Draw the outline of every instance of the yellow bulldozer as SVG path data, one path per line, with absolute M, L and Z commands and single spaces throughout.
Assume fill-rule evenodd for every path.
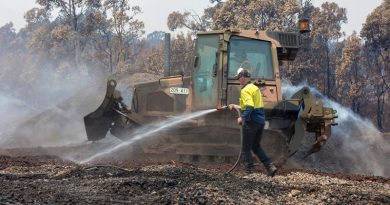
M 117 137 L 125 140 L 131 138 L 135 130 L 145 125 L 184 114 L 209 109 L 219 109 L 221 110 L 194 119 L 183 124 L 173 130 L 158 134 L 164 135 L 145 142 L 140 145 L 144 153 L 156 156 L 169 156 L 173 159 L 197 161 L 208 160 L 214 161 L 221 160 L 228 162 L 238 154 L 240 149 L 240 128 L 236 123 L 237 113 L 227 110 L 220 109 L 230 104 L 239 104 L 240 85 L 238 80 L 234 77 L 238 68 L 242 67 L 251 70 L 251 80 L 261 88 L 266 114 L 266 126 L 261 145 L 276 163 L 282 163 L 290 156 L 297 152 L 305 136 L 313 137 L 313 146 L 309 153 L 318 151 L 324 143 L 331 135 L 331 126 L 335 124 L 336 110 L 323 106 L 323 102 L 313 96 L 309 88 L 305 87 L 296 93 L 289 99 L 283 99 L 279 67 L 280 61 L 294 61 L 301 44 L 301 32 L 277 32 L 227 29 L 218 31 L 202 32 L 197 34 L 194 65 L 190 76 L 175 75 L 163 77 L 157 81 L 137 84 L 131 89 L 120 90 L 117 86 L 117 81 L 113 79 L 108 80 L 106 95 L 101 105 L 93 112 L 84 117 L 84 121 L 88 140 L 97 141 L 105 137 L 108 132 Z M 314 135 L 304 135 L 309 132 Z

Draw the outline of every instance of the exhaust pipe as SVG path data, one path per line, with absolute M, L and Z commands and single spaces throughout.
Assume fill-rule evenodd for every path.
M 165 33 L 164 40 L 164 77 L 167 77 L 171 75 L 171 60 L 170 62 L 171 56 L 171 38 L 170 33 Z

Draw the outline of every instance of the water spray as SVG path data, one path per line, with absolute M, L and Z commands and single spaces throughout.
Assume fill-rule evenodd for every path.
M 86 163 L 94 160 L 95 159 L 108 154 L 125 146 L 131 145 L 133 143 L 139 140 L 149 137 L 153 134 L 157 132 L 177 125 L 184 122 L 192 119 L 198 117 L 214 112 L 218 110 L 218 109 L 213 108 L 215 109 L 204 110 L 193 113 L 189 113 L 169 119 L 160 123 L 156 125 L 157 128 L 137 135 L 126 141 L 109 149 L 91 156 L 88 158 L 81 161 L 80 163 Z
M 294 86 L 289 82 L 286 81 L 282 83 L 282 90 L 285 98 L 289 98 L 294 93 L 295 93 L 303 87 L 309 87 L 311 92 L 323 100 L 324 104 L 337 110 L 339 125 L 332 129 L 332 137 L 327 142 L 327 146 L 324 147 L 325 150 L 312 155 L 304 156 L 308 154 L 302 152 L 292 157 L 295 163 L 305 169 L 312 169 L 330 172 L 339 172 L 370 175 L 389 177 L 390 175 L 390 162 L 388 159 L 388 155 L 390 148 L 390 144 L 382 135 L 382 134 L 371 121 L 355 113 L 351 110 L 327 98 L 315 88 L 305 84 Z M 312 142 L 307 142 L 305 146 L 312 146 Z

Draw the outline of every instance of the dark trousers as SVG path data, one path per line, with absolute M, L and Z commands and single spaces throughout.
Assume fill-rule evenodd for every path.
M 267 167 L 270 165 L 271 161 L 266 154 L 262 148 L 260 144 L 261 139 L 263 134 L 264 126 L 264 124 L 262 125 L 252 122 L 245 122 L 243 126 L 243 149 L 244 159 L 246 163 L 248 173 L 249 172 L 253 172 L 253 168 L 254 168 L 252 156 L 251 151 L 255 152 L 254 153 L 265 166 Z

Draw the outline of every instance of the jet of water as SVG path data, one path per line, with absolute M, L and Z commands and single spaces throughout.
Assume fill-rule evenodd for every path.
M 139 129 L 136 133 L 140 133 L 128 140 L 107 149 L 103 151 L 93 155 L 85 159 L 80 161 L 80 163 L 86 163 L 94 160 L 98 158 L 111 153 L 114 151 L 119 149 L 130 145 L 137 141 L 148 138 L 149 137 L 155 136 L 155 133 L 166 129 L 171 128 L 184 122 L 210 113 L 217 111 L 217 109 L 211 109 L 207 110 L 199 111 L 192 113 L 187 113 L 180 116 L 173 117 L 170 119 L 161 122 L 155 125 L 156 128 L 142 133 L 141 134 Z M 145 131 L 145 129 L 141 127 L 141 131 Z
M 323 100 L 325 106 L 331 107 L 337 111 L 338 118 L 335 121 L 339 124 L 332 128 L 332 135 L 320 152 L 313 154 L 305 159 L 295 157 L 296 162 L 305 168 L 335 172 L 343 172 L 359 174 L 382 176 L 386 177 L 390 176 L 390 164 L 389 160 L 390 146 L 388 141 L 386 141 L 382 134 L 374 125 L 370 120 L 363 118 L 349 109 L 325 97 L 316 89 L 307 85 L 303 84 L 295 86 L 288 82 L 283 82 L 282 89 L 286 99 L 305 86 L 309 87 L 312 93 Z

